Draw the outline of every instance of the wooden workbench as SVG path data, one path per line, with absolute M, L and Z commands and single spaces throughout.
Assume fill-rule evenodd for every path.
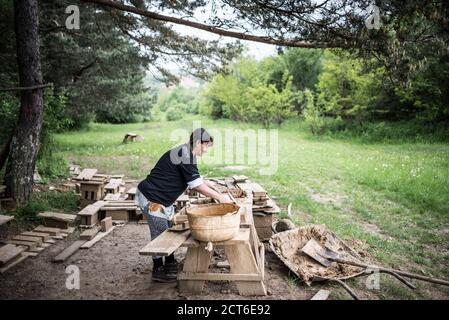
M 238 234 L 233 238 L 227 241 L 213 243 L 214 247 L 224 248 L 226 254 L 230 265 L 230 273 L 218 273 L 208 272 L 213 250 L 209 251 L 205 249 L 207 243 L 196 241 L 190 234 L 189 230 L 181 232 L 167 230 L 140 250 L 140 255 L 150 255 L 167 256 L 171 254 L 179 247 L 187 247 L 187 251 L 183 269 L 178 275 L 179 289 L 181 293 L 199 294 L 203 289 L 205 281 L 235 281 L 240 295 L 266 295 L 266 289 L 264 283 L 264 246 L 259 241 L 254 224 L 252 213 L 252 192 L 248 189 L 247 197 L 235 199 L 240 208 L 241 222 Z

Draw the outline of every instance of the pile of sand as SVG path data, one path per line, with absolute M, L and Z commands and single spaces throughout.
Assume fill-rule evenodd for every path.
M 312 238 L 323 246 L 328 248 L 340 254 L 344 255 L 345 259 L 361 260 L 360 256 L 354 250 L 349 247 L 333 233 L 327 230 L 324 225 L 310 225 L 299 228 L 282 232 L 274 235 L 270 240 L 270 244 L 273 251 L 287 266 L 292 271 L 309 285 L 312 281 L 320 278 L 337 279 L 349 277 L 357 275 L 365 270 L 359 267 L 333 262 L 330 266 L 326 268 L 300 251 L 308 241 Z

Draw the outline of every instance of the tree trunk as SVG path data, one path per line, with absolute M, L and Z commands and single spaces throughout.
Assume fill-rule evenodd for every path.
M 32 194 L 33 184 L 33 176 L 39 147 L 42 124 L 43 112 L 43 88 L 28 90 L 23 90 L 21 96 L 21 104 L 19 117 L 11 143 L 9 157 L 6 169 L 5 180 L 7 188 L 7 194 L 14 199 L 19 204 L 23 204 L 27 202 Z M 42 79 L 39 49 L 38 26 L 38 0 L 14 0 L 14 7 L 15 29 L 17 48 L 17 54 L 19 77 L 21 87 L 30 87 L 42 84 Z

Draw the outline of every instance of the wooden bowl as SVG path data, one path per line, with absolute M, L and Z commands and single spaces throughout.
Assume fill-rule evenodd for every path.
M 209 242 L 225 241 L 233 238 L 238 233 L 240 225 L 240 207 L 237 205 L 229 203 L 223 203 L 219 204 L 210 204 L 200 205 L 192 207 L 188 207 L 186 211 L 192 236 L 198 241 Z

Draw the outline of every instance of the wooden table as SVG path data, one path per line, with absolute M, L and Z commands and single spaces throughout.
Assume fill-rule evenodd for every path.
M 142 255 L 150 255 L 167 256 L 171 254 L 179 247 L 187 247 L 187 251 L 183 269 L 178 275 L 180 293 L 200 294 L 203 289 L 205 281 L 235 281 L 239 294 L 247 296 L 250 295 L 266 295 L 266 289 L 264 283 L 264 246 L 259 241 L 254 224 L 252 213 L 252 192 L 247 192 L 248 197 L 235 199 L 240 207 L 241 220 L 239 232 L 234 238 L 226 241 L 212 243 L 215 248 L 224 248 L 227 257 L 230 265 L 230 273 L 217 273 L 209 272 L 209 268 L 213 250 L 209 251 L 205 249 L 207 243 L 196 241 L 190 234 L 190 230 L 179 232 L 167 230 L 165 231 L 138 252 Z
M 257 254 L 261 259 L 262 265 L 258 264 L 251 248 L 250 236 L 251 232 L 251 228 L 240 228 L 239 232 L 234 238 L 227 241 L 213 243 L 214 248 L 224 248 L 227 257 L 230 265 L 230 273 L 218 273 L 208 272 L 213 250 L 209 251 L 205 249 L 207 243 L 203 242 L 199 242 L 190 237 L 181 245 L 188 248 L 182 272 L 178 273 L 179 287 L 180 293 L 187 293 L 198 294 L 202 292 L 205 281 L 235 281 L 240 295 L 266 295 L 266 290 L 263 282 L 264 278 L 264 257 L 263 246 L 259 246 L 260 250 Z

